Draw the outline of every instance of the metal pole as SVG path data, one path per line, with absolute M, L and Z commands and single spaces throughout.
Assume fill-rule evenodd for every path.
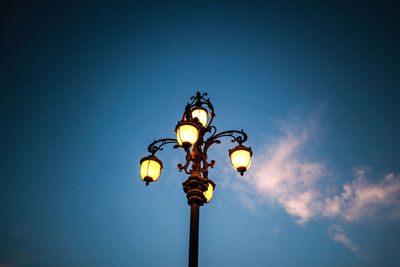
M 199 204 L 194 202 L 189 206 L 191 206 L 190 221 L 190 229 L 189 250 L 189 259 L 188 266 L 191 267 L 197 267 L 198 265 L 198 247 L 199 225 Z

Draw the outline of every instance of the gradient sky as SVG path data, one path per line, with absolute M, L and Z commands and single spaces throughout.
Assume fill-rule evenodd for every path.
M 211 203 L 200 208 L 199 266 L 395 266 L 399 263 L 398 243 L 400 239 L 400 111 L 400 5 L 394 1 L 360 1 L 352 3 L 286 2 L 190 2 L 88 3 L 13 1 L 1 5 L 1 103 L 0 266 L 186 266 L 188 253 L 189 209 L 181 184 L 187 177 L 175 168 L 184 158 L 183 151 L 167 148 L 156 155 L 165 163 L 160 180 L 147 187 L 139 178 L 139 160 L 148 154 L 146 146 L 156 138 L 175 137 L 174 128 L 191 96 L 197 91 L 208 92 L 216 112 L 214 123 L 218 130 L 245 129 L 254 152 L 251 169 L 241 178 L 229 164 L 228 149 L 234 145 L 227 139 L 209 150 L 209 158 L 218 162 L 209 175 L 217 185 Z

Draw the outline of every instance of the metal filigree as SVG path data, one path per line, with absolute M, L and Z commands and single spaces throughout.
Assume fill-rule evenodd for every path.
M 184 170 L 186 174 L 190 174 L 194 171 L 193 170 L 189 170 L 189 172 L 187 169 L 189 165 L 192 160 L 191 154 L 190 152 L 190 148 L 186 147 L 184 147 L 186 154 L 186 161 L 185 165 L 179 164 L 177 166 L 180 173 L 183 169 Z
M 197 142 L 191 147 L 180 145 L 179 144 L 176 139 L 169 138 L 156 140 L 148 146 L 148 151 L 153 155 L 160 150 L 163 150 L 164 144 L 175 143 L 174 148 L 182 147 L 186 151 L 185 164 L 180 163 L 177 165 L 179 172 L 184 171 L 186 174 L 201 173 L 204 178 L 208 178 L 208 169 L 209 167 L 213 168 L 216 164 L 215 160 L 207 161 L 207 152 L 209 147 L 214 144 L 221 144 L 221 137 L 230 137 L 232 142 L 237 142 L 240 146 L 247 141 L 247 134 L 242 130 L 230 130 L 217 133 L 217 128 L 211 124 L 214 117 L 215 117 L 214 108 L 209 98 L 206 98 L 208 93 L 203 93 L 197 92 L 196 95 L 190 98 L 191 102 L 187 104 L 181 122 L 188 121 L 193 122 L 199 125 L 199 136 Z M 191 113 L 194 108 L 207 106 L 210 120 L 206 127 L 201 126 L 197 118 L 193 119 Z M 205 141 L 204 139 L 205 135 L 210 135 Z
M 174 148 L 175 149 L 179 147 L 179 144 L 178 143 L 176 139 L 168 138 L 164 138 L 166 139 L 154 140 L 148 147 L 148 151 L 153 155 L 155 155 L 156 152 L 160 150 L 163 150 L 162 145 L 163 147 L 166 143 L 167 144 L 173 143 L 178 144 L 178 146 L 175 145 Z
M 208 112 L 210 116 L 210 120 L 208 124 L 210 126 L 212 122 L 214 117 L 215 117 L 214 108 L 209 98 L 204 98 L 209 94 L 205 93 L 201 94 L 200 92 L 197 92 L 196 95 L 191 97 L 192 102 L 186 105 L 182 120 L 193 120 L 191 113 L 191 110 L 195 108 L 196 107 L 201 107 L 205 104 L 208 108 Z

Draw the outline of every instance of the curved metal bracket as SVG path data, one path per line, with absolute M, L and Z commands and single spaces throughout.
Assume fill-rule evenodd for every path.
M 230 141 L 234 142 L 238 142 L 239 145 L 247 141 L 247 135 L 243 130 L 243 129 L 240 131 L 236 130 L 232 130 L 224 131 L 220 133 L 217 134 L 216 132 L 216 128 L 213 125 L 212 127 L 215 128 L 215 130 L 213 134 L 207 139 L 205 143 L 204 152 L 206 152 L 209 146 L 213 144 L 214 143 L 220 143 L 220 141 L 216 139 L 223 137 L 230 137 L 233 139 Z M 235 136 L 236 133 L 239 136 Z
M 216 128 L 213 126 L 209 127 L 214 130 L 212 135 L 205 141 L 205 144 L 202 153 L 202 159 L 203 167 L 201 170 L 204 174 L 206 178 L 208 174 L 208 167 L 209 167 L 213 168 L 215 164 L 215 160 L 211 160 L 211 163 L 207 162 L 207 151 L 210 146 L 215 143 L 220 145 L 221 141 L 217 139 L 224 137 L 230 137 L 232 138 L 231 142 L 236 142 L 240 145 L 247 140 L 247 135 L 242 129 L 241 131 L 233 130 L 225 131 L 217 134 L 216 132 Z
M 173 143 L 178 144 L 178 146 L 176 145 L 172 148 L 177 149 L 175 148 L 179 147 L 178 141 L 175 139 L 170 138 L 166 138 L 164 139 L 154 140 L 148 147 L 148 151 L 153 155 L 155 155 L 156 152 L 160 150 L 163 150 L 162 146 L 163 146 L 166 144 Z

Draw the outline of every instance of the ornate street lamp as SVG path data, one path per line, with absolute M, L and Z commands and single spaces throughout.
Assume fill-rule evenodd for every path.
M 216 127 L 211 125 L 215 115 L 213 106 L 208 98 L 206 100 L 207 93 L 203 93 L 197 92 L 196 96 L 191 97 L 191 102 L 186 105 L 184 113 L 181 120 L 176 124 L 175 131 L 178 137 L 175 139 L 169 138 L 156 140 L 148 146 L 149 156 L 142 158 L 140 162 L 141 166 L 140 173 L 141 179 L 146 182 L 146 185 L 159 179 L 163 165 L 162 163 L 155 155 L 157 151 L 162 150 L 165 144 L 174 144 L 173 149 L 182 148 L 186 151 L 186 164 L 178 164 L 179 171 L 183 170 L 190 176 L 187 180 L 183 182 L 183 189 L 187 196 L 188 202 L 191 208 L 190 223 L 189 252 L 189 267 L 198 266 L 198 241 L 199 219 L 199 207 L 205 203 L 209 203 L 212 197 L 215 188 L 215 184 L 212 180 L 208 178 L 208 167 L 214 168 L 215 160 L 207 161 L 207 152 L 209 147 L 213 144 L 220 144 L 220 137 L 231 137 L 231 142 L 238 142 L 237 146 L 229 150 L 229 154 L 232 165 L 241 175 L 251 166 L 252 149 L 242 145 L 247 140 L 247 136 L 243 131 L 231 130 L 218 133 Z M 192 163 L 189 170 L 189 163 Z

